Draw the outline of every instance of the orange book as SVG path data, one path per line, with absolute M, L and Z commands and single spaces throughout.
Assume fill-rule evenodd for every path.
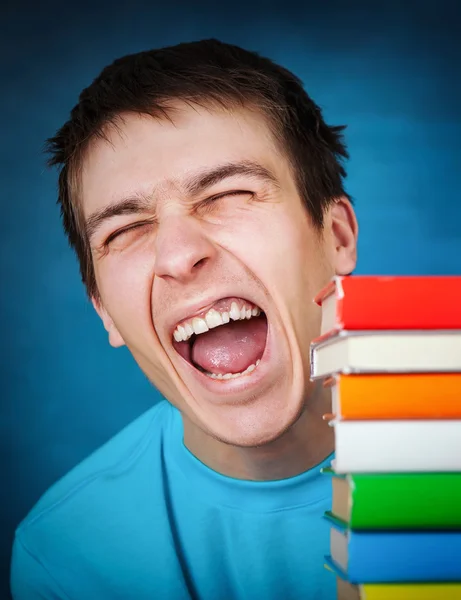
M 461 419 L 461 373 L 431 373 L 409 374 L 368 374 L 348 375 L 340 374 L 325 380 L 325 385 L 332 387 L 332 412 L 338 420 L 365 420 L 454 419 Z
M 461 276 L 358 276 L 336 277 L 316 295 L 315 302 L 322 307 L 321 336 L 344 330 L 436 330 L 461 329 Z

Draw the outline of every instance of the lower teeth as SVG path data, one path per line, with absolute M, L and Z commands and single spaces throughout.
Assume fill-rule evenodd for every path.
M 219 373 L 218 374 L 207 372 L 205 372 L 206 375 L 214 379 L 225 379 L 225 380 L 239 377 L 243 375 L 251 373 L 259 364 L 260 360 L 258 359 L 255 364 L 251 364 L 245 371 L 238 373 L 233 374 L 231 373 L 227 373 L 223 374 Z

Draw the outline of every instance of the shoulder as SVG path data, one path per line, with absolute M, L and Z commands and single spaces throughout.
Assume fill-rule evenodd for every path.
M 90 500 L 94 504 L 97 496 L 103 495 L 104 488 L 114 487 L 132 474 L 136 464 L 143 460 L 147 450 L 150 457 L 156 456 L 155 447 L 159 445 L 168 429 L 169 423 L 174 416 L 175 409 L 166 401 L 161 401 L 128 425 L 69 472 L 48 489 L 17 528 L 17 535 L 21 536 L 33 529 L 43 520 L 48 521 L 58 514 L 80 512 Z
M 77 590 L 75 597 L 87 597 L 86 588 L 99 585 L 95 578 L 105 573 L 108 582 L 119 571 L 123 573 L 129 556 L 135 562 L 143 563 L 136 546 L 142 546 L 147 522 L 158 541 L 156 546 L 164 548 L 163 541 L 167 534 L 163 517 L 165 500 L 164 479 L 165 469 L 163 447 L 166 441 L 172 439 L 172 432 L 180 417 L 179 412 L 166 401 L 162 401 L 131 423 L 51 487 L 40 499 L 16 530 L 11 571 L 11 583 L 15 598 L 67 597 L 63 590 Z M 131 548 L 127 556 L 127 547 L 131 542 Z

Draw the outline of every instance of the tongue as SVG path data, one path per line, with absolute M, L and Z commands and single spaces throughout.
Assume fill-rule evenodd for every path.
M 267 322 L 265 316 L 244 321 L 236 321 L 220 326 L 205 333 L 198 335 L 193 345 L 191 357 L 194 363 L 210 373 L 239 373 L 245 371 L 250 365 L 255 363 L 263 354 L 266 342 Z

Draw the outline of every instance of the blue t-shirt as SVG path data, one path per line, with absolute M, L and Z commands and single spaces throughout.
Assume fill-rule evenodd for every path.
M 333 600 L 336 596 L 335 577 L 323 567 L 329 544 L 329 526 L 321 516 L 331 503 L 331 481 L 320 473 L 320 467 L 330 465 L 331 458 L 301 475 L 280 481 L 260 482 L 243 481 L 220 475 L 196 459 L 184 446 L 182 420 L 179 412 L 163 400 L 131 424 L 63 478 L 46 493 L 18 528 L 13 551 L 12 590 L 15 600 L 43 599 L 102 600 L 186 599 L 215 600 L 253 599 L 276 600 Z

